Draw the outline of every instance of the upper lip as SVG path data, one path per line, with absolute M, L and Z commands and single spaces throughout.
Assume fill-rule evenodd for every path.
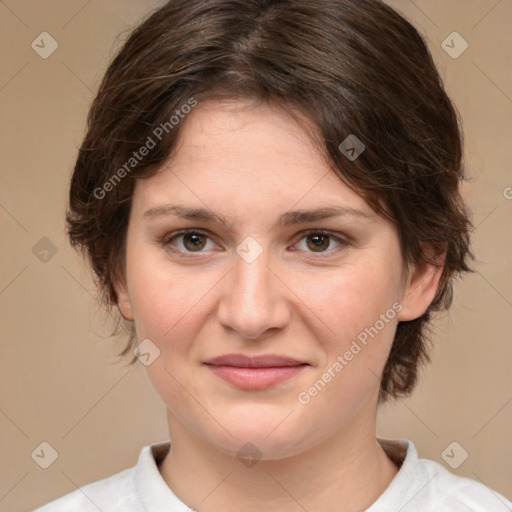
M 290 357 L 270 354 L 269 355 L 251 356 L 247 356 L 243 354 L 226 354 L 205 361 L 205 364 L 216 366 L 226 366 L 252 368 L 288 367 L 304 365 L 305 363 Z

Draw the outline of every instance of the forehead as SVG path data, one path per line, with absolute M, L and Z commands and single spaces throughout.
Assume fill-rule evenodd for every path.
M 303 126 L 298 124 L 293 115 L 301 114 L 284 105 L 272 104 L 247 100 L 231 100 L 208 100 L 198 105 L 185 119 L 178 138 L 173 163 L 208 161 L 211 166 L 220 161 L 228 167 L 236 166 L 239 161 L 243 161 L 244 167 L 259 168 L 277 165 L 309 167 L 322 168 L 326 165 L 320 152 L 315 148 L 311 139 L 305 131 Z M 314 122 L 303 117 L 311 131 L 315 131 Z
M 136 187 L 135 202 L 143 202 L 143 207 L 150 208 L 171 198 L 203 206 L 215 205 L 221 208 L 253 207 L 266 210 L 278 207 L 285 210 L 297 205 L 302 208 L 317 207 L 325 203 L 357 208 L 371 212 L 369 205 L 357 194 L 344 184 L 329 165 L 306 131 L 283 106 L 244 100 L 210 100 L 198 104 L 183 121 L 173 153 L 158 174 L 147 180 L 139 180 Z M 316 128 L 312 122 L 307 129 L 314 133 Z

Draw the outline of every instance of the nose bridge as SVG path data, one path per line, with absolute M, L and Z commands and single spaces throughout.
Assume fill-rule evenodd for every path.
M 256 306 L 263 307 L 270 298 L 271 293 L 269 279 L 270 272 L 268 250 L 265 255 L 264 252 L 252 261 L 248 261 L 239 255 L 236 262 L 233 277 L 233 293 L 239 294 L 238 300 L 243 301 L 248 306 Z
M 270 253 L 268 249 L 258 249 L 254 243 L 249 240 L 248 245 L 241 243 L 237 250 L 233 268 L 229 275 L 224 294 L 219 309 L 219 320 L 227 327 L 233 328 L 242 336 L 246 338 L 255 339 L 268 329 L 275 327 L 283 327 L 287 320 L 286 306 L 280 294 L 282 290 L 276 281 L 276 277 L 270 268 L 271 264 Z

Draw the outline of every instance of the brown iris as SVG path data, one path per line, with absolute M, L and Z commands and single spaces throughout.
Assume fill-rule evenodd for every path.
M 206 236 L 198 233 L 184 233 L 183 236 L 183 244 L 187 249 L 192 251 L 197 250 L 201 250 L 204 246 L 206 242 Z M 190 244 L 186 243 L 190 241 Z
M 329 236 L 324 234 L 315 234 L 313 235 L 309 235 L 307 238 L 308 248 L 312 249 L 314 248 L 324 250 L 328 248 L 329 244 Z M 309 241 L 313 239 L 313 245 L 310 245 Z

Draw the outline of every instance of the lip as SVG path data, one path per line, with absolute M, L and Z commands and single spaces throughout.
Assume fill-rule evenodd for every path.
M 293 377 L 299 373 L 309 365 L 293 358 L 271 354 L 251 357 L 241 354 L 228 354 L 208 360 L 204 363 L 214 374 L 227 382 L 240 389 L 255 390 L 267 389 Z

